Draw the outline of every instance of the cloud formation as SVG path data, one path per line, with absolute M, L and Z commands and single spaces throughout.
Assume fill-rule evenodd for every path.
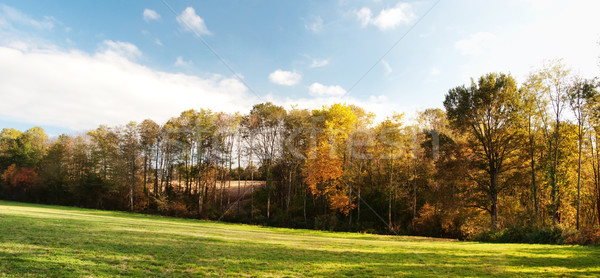
M 337 85 L 327 86 L 317 82 L 316 82 L 309 86 L 309 94 L 313 96 L 342 96 L 346 94 L 346 90 L 341 87 L 342 86 Z
M 268 78 L 269 78 L 270 82 L 274 83 L 275 84 L 287 86 L 292 86 L 298 84 L 302 78 L 300 74 L 296 72 L 286 71 L 279 69 L 270 74 Z
M 412 10 L 412 6 L 407 3 L 398 3 L 395 7 L 387 9 L 382 9 L 376 17 L 373 17 L 373 13 L 370 8 L 366 7 L 361 8 L 360 10 L 354 11 L 355 15 L 363 28 L 367 27 L 368 25 L 372 25 L 378 28 L 383 31 L 393 29 L 402 24 L 407 24 L 413 21 L 416 17 Z
M 201 17 L 196 14 L 195 10 L 191 7 L 187 7 L 181 14 L 177 16 L 177 22 L 186 30 L 192 32 L 197 35 L 210 35 L 211 33 L 206 26 L 204 21 Z
M 106 40 L 101 43 L 100 49 L 105 53 L 110 53 L 126 58 L 130 60 L 134 60 L 142 56 L 142 52 L 134 45 L 130 43 L 118 41 Z
M 266 101 L 270 101 L 287 109 L 297 108 L 300 109 L 319 109 L 325 106 L 332 105 L 336 103 L 343 103 L 355 105 L 364 109 L 369 112 L 375 112 L 375 122 L 379 122 L 392 115 L 396 112 L 409 112 L 408 114 L 412 115 L 411 111 L 416 111 L 415 107 L 404 106 L 400 104 L 394 105 L 390 105 L 390 101 L 385 95 L 372 95 L 365 99 L 358 99 L 351 96 L 341 98 L 337 95 L 328 95 L 314 96 L 302 98 L 295 98 L 267 95 L 265 97 Z
M 36 20 L 14 8 L 0 3 L 0 27 L 9 27 L 13 25 L 13 24 L 22 25 L 35 28 L 49 30 L 53 29 L 56 19 L 50 16 L 46 16 L 41 20 Z
M 173 64 L 176 66 L 184 67 L 189 66 L 193 64 L 192 61 L 186 61 L 180 56 L 179 55 L 176 59 L 176 62 Z
M 306 29 L 316 33 L 320 32 L 323 28 L 323 21 L 321 17 L 319 16 L 317 16 L 314 21 L 313 21 L 305 26 Z
M 310 65 L 310 68 L 315 68 L 324 67 L 330 64 L 328 59 L 313 59 Z
M 247 93 L 247 88 L 236 79 L 214 74 L 209 74 L 203 78 L 191 75 L 158 71 L 139 64 L 131 60 L 127 53 L 142 53 L 132 44 L 121 42 L 105 41 L 96 53 L 90 54 L 76 50 L 38 49 L 34 45 L 22 50 L 0 45 L 0 90 L 2 97 L 0 104 L 0 117 L 17 121 L 81 130 L 96 128 L 99 124 L 120 125 L 132 120 L 139 121 L 150 118 L 158 122 L 163 122 L 187 109 L 207 107 L 226 112 L 249 111 L 253 97 Z
M 145 21 L 149 22 L 153 20 L 158 20 L 161 18 L 160 13 L 159 15 L 156 11 L 149 9 L 144 9 L 143 13 L 143 17 Z

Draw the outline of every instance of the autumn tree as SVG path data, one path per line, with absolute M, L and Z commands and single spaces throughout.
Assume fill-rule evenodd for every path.
M 539 187 L 537 179 L 537 173 L 539 166 L 536 162 L 542 157 L 535 154 L 543 151 L 543 145 L 538 142 L 539 133 L 546 118 L 546 112 L 545 108 L 547 104 L 544 97 L 545 89 L 537 75 L 531 73 L 520 89 L 520 95 L 522 104 L 522 108 L 524 120 L 524 127 L 527 138 L 527 152 L 529 156 L 529 169 L 532 200 L 532 208 L 533 218 L 535 222 L 539 221 Z
M 353 127 L 356 120 L 356 116 L 352 111 L 350 106 L 343 104 L 335 104 L 312 112 L 312 118 L 315 130 L 315 144 L 309 149 L 305 165 L 304 172 L 305 181 L 308 187 L 315 196 L 326 198 L 328 204 L 331 209 L 346 214 L 353 208 L 346 191 L 347 187 L 341 179 L 343 175 L 344 158 L 346 151 L 346 140 Z
M 521 121 L 519 117 L 520 109 L 517 87 L 514 80 L 510 75 L 493 73 L 481 76 L 476 84 L 473 80 L 470 87 L 461 86 L 450 90 L 446 96 L 444 103 L 450 123 L 458 131 L 469 134 L 472 139 L 471 147 L 475 155 L 473 163 L 475 167 L 483 171 L 486 179 L 482 179 L 476 175 L 472 177 L 477 184 L 480 191 L 487 195 L 487 202 L 481 207 L 489 212 L 491 219 L 491 227 L 494 229 L 498 228 L 498 194 L 508 185 L 502 182 L 502 175 L 511 169 L 509 164 L 520 144 L 520 137 L 517 128 Z
M 548 137 L 548 145 L 549 153 L 552 157 L 549 170 L 551 191 L 552 211 L 552 224 L 555 225 L 558 218 L 559 203 L 557 197 L 560 193 L 558 183 L 559 152 L 560 152 L 561 125 L 564 109 L 568 101 L 567 96 L 569 86 L 568 81 L 570 70 L 568 70 L 561 60 L 556 60 L 545 64 L 541 70 L 536 73 L 536 75 L 544 89 L 545 96 L 549 104 L 549 109 L 553 117 L 554 124 L 551 136 Z
M 146 206 L 149 207 L 150 197 L 150 190 L 148 187 L 148 178 L 150 170 L 152 163 L 152 159 L 157 160 L 159 159 L 155 152 L 155 146 L 157 145 L 160 131 L 160 126 L 152 120 L 147 119 L 138 125 L 139 131 L 138 131 L 140 138 L 140 145 L 143 155 L 143 186 L 145 194 L 146 194 L 147 202 Z M 154 194 L 158 191 L 157 181 L 155 181 Z
M 576 228 L 579 229 L 580 225 L 580 203 L 582 154 L 582 148 L 584 132 L 584 123 L 588 115 L 586 109 L 588 100 L 592 98 L 597 85 L 594 80 L 585 80 L 577 77 L 569 89 L 567 95 L 570 106 L 574 114 L 577 124 L 578 150 L 578 159 L 577 182 L 577 201 Z
M 398 162 L 401 159 L 409 159 L 407 149 L 408 139 L 402 131 L 403 125 L 402 119 L 404 114 L 396 114 L 387 118 L 377 125 L 374 130 L 374 134 L 376 138 L 375 150 L 372 154 L 375 156 L 374 160 L 379 169 L 383 169 L 384 177 L 379 181 L 385 185 L 387 193 L 387 212 L 389 229 L 393 230 L 392 210 L 400 178 L 398 173 L 404 173 L 408 185 L 408 171 L 402 171 Z

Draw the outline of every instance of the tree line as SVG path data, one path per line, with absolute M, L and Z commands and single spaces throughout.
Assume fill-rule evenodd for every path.
M 81 135 L 61 135 L 51 140 L 39 126 L 23 132 L 5 127 L 0 134 L 0 199 L 118 210 L 291 227 L 467 238 L 487 232 L 517 227 L 558 227 L 575 230 L 598 231 L 600 226 L 600 97 L 597 80 L 577 77 L 560 61 L 552 61 L 532 73 L 521 85 L 510 74 L 491 73 L 449 90 L 443 104 L 445 109 L 425 109 L 410 121 L 402 114 L 394 114 L 379 122 L 374 121 L 375 115 L 355 105 L 335 104 L 312 110 L 293 108 L 287 110 L 268 102 L 255 105 L 247 114 L 215 112 L 205 109 L 185 111 L 161 125 L 151 120 L 114 127 L 103 126 Z

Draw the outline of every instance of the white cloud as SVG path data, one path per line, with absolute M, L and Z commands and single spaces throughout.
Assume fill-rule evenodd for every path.
M 163 46 L 162 42 L 158 39 L 155 39 L 155 43 L 160 46 Z
M 305 25 L 305 27 L 306 29 L 311 31 L 317 33 L 321 31 L 323 27 L 323 21 L 321 17 L 319 16 L 317 16 L 314 21 L 309 24 Z
M 0 7 L 0 27 L 8 27 L 12 25 L 11 23 L 15 24 L 24 25 L 41 29 L 49 30 L 53 29 L 56 19 L 50 16 L 46 16 L 41 20 L 36 20 L 14 8 L 2 4 Z
M 184 61 L 182 57 L 180 56 L 179 55 L 176 59 L 176 62 L 174 64 L 175 66 L 186 67 L 191 65 L 194 63 L 191 61 Z
M 316 82 L 309 86 L 309 94 L 313 96 L 342 96 L 346 94 L 346 90 L 341 87 L 342 86 L 337 85 L 327 86 Z
M 382 9 L 378 15 L 374 18 L 372 12 L 368 7 L 364 7 L 357 11 L 355 11 L 355 14 L 360 23 L 363 28 L 371 24 L 383 31 L 384 30 L 394 29 L 401 24 L 407 24 L 413 21 L 416 17 L 412 10 L 412 6 L 407 3 L 398 3 L 395 7 L 387 9 Z
M 144 9 L 143 14 L 143 16 L 144 20 L 148 22 L 154 20 L 158 20 L 161 18 L 160 13 L 159 15 L 156 11 L 149 9 Z
M 435 76 L 435 75 L 439 75 L 440 74 L 440 70 L 436 67 L 433 67 L 430 71 L 430 75 Z
M 357 11 L 355 11 L 355 14 L 360 23 L 363 28 L 369 26 L 367 25 L 371 22 L 372 14 L 372 13 L 370 9 L 366 7 L 364 7 Z
M 139 121 L 150 118 L 158 122 L 163 122 L 187 109 L 205 107 L 227 112 L 248 111 L 251 107 L 252 95 L 247 94 L 247 88 L 236 79 L 212 74 L 203 79 L 197 76 L 164 72 L 151 69 L 121 56 L 122 52 L 114 51 L 113 45 L 128 49 L 131 44 L 114 42 L 106 44 L 112 46 L 91 54 L 75 50 L 37 49 L 34 45 L 29 47 L 25 51 L 0 45 L 0 90 L 2 97 L 0 104 L 0 118 L 23 122 L 82 130 L 95 128 L 100 124 L 117 125 L 124 124 L 132 120 Z
M 134 45 L 130 43 L 117 41 L 105 40 L 101 45 L 100 49 L 106 54 L 110 54 L 126 58 L 130 60 L 134 60 L 142 56 L 142 52 Z
M 273 83 L 281 85 L 290 86 L 291 86 L 295 85 L 299 83 L 302 77 L 299 73 L 278 69 L 270 74 L 269 76 L 269 80 Z
M 387 9 L 383 9 L 377 17 L 373 19 L 373 24 L 382 30 L 392 29 L 401 24 L 406 24 L 411 22 L 415 17 L 414 13 L 412 12 L 412 8 L 410 4 L 406 3 L 399 3 L 393 8 Z
M 460 40 L 455 43 L 455 48 L 460 51 L 462 55 L 477 55 L 482 53 L 486 50 L 492 47 L 499 42 L 499 38 L 493 34 L 488 32 L 478 32 L 480 33 L 471 34 L 469 38 Z
M 311 63 L 310 68 L 315 68 L 324 67 L 330 64 L 328 59 L 313 59 Z
M 293 98 L 270 95 L 265 96 L 266 101 L 270 101 L 287 109 L 294 107 L 301 109 L 319 109 L 326 105 L 331 105 L 337 103 L 345 103 L 359 106 L 369 112 L 375 112 L 375 122 L 379 122 L 390 116 L 395 112 L 405 112 L 410 113 L 419 110 L 414 107 L 409 107 L 398 104 L 391 105 L 390 100 L 384 95 L 370 96 L 366 99 L 358 99 L 351 96 L 347 96 L 342 99 L 338 96 L 327 95 L 319 96 L 314 96 L 303 98 Z
M 181 14 L 177 16 L 177 20 L 179 24 L 187 30 L 196 34 L 197 35 L 208 35 L 212 33 L 207 29 L 204 21 L 201 17 L 196 14 L 195 10 L 191 7 L 187 7 Z

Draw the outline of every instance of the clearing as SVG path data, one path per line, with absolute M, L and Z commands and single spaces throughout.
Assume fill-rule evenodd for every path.
M 55 206 L 38 205 L 0 201 L 0 276 L 66 277 L 151 276 L 328 276 L 478 276 L 600 276 L 600 247 L 515 244 L 494 244 L 399 236 L 388 236 L 286 229 L 172 218 L 146 215 Z

